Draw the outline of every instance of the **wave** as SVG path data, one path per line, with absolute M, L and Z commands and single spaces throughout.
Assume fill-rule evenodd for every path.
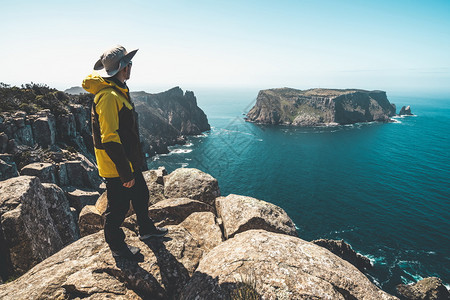
M 180 148 L 182 149 L 176 149 L 172 150 L 169 154 L 182 154 L 189 153 L 193 151 L 192 149 L 184 149 Z
M 361 254 L 363 255 L 369 259 L 372 265 L 372 266 L 377 265 L 387 265 L 386 258 L 387 257 L 380 256 L 378 257 L 374 255 L 368 254 Z

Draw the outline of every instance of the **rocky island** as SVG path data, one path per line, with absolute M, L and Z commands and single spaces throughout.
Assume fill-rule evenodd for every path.
M 247 121 L 263 124 L 274 124 L 312 127 L 315 126 L 329 126 L 351 124 L 362 122 L 370 122 L 374 121 L 383 122 L 390 122 L 392 116 L 395 116 L 396 110 L 395 105 L 390 103 L 386 96 L 386 92 L 382 91 L 370 91 L 355 89 L 318 89 L 300 90 L 289 88 L 279 88 L 277 89 L 261 90 L 258 95 L 255 106 L 249 111 L 246 117 Z

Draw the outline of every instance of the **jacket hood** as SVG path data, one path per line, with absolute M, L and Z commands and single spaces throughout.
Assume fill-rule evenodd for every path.
M 122 88 L 113 82 L 111 81 L 107 81 L 95 72 L 86 77 L 83 81 L 82 86 L 86 91 L 90 93 L 95 95 L 96 94 L 101 90 L 106 88 L 113 87 L 119 89 L 122 93 L 126 94 L 129 90 L 126 88 Z

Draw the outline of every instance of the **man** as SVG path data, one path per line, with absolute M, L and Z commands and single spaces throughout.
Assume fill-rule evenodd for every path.
M 123 46 L 116 46 L 104 52 L 94 66 L 95 71 L 84 79 L 82 88 L 95 95 L 91 112 L 92 130 L 95 154 L 100 176 L 104 177 L 106 182 L 108 206 L 105 215 L 104 231 L 105 237 L 114 257 L 121 257 L 133 259 L 138 252 L 138 248 L 127 245 L 124 240 L 125 236 L 120 227 L 129 209 L 130 199 L 136 213 L 140 239 L 145 240 L 152 237 L 161 237 L 167 233 L 167 229 L 155 227 L 154 223 L 148 216 L 148 210 L 149 192 L 141 170 L 145 162 L 141 147 L 135 109 L 130 97 L 126 82 L 130 77 L 132 65 L 131 61 L 138 49 L 128 53 Z

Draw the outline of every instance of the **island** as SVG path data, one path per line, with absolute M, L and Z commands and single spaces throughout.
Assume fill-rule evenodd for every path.
M 331 126 L 351 124 L 363 122 L 391 122 L 391 117 L 395 116 L 396 112 L 396 108 L 395 104 L 391 104 L 387 98 L 386 92 L 378 90 L 370 91 L 358 89 L 326 89 L 318 88 L 305 90 L 301 90 L 289 88 L 277 88 L 273 89 L 261 90 L 257 97 L 255 106 L 248 112 L 245 119 L 250 122 L 263 124 L 287 125 L 308 127 L 323 126 Z

